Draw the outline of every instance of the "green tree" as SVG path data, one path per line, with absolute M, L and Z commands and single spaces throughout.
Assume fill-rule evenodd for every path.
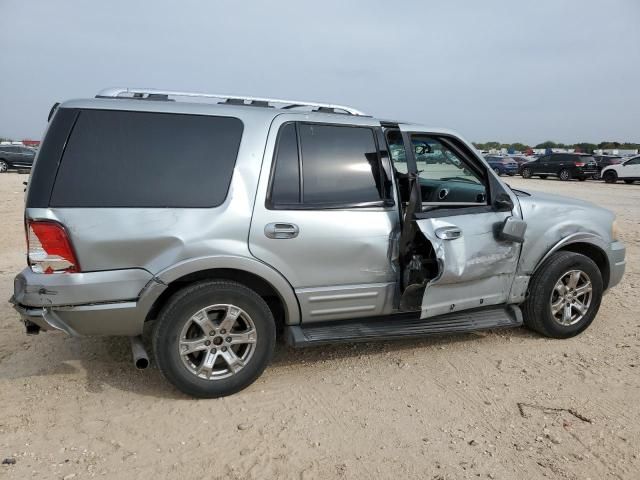
M 552 141 L 549 140 L 542 143 L 536 145 L 534 148 L 546 149 L 549 148 L 558 148 L 559 146 L 558 144 Z

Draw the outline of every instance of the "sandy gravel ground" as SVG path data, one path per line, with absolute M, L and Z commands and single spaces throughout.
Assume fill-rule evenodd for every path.
M 615 210 L 628 248 L 628 268 L 623 283 L 605 297 L 599 316 L 587 332 L 576 338 L 563 341 L 545 339 L 524 329 L 385 343 L 331 346 L 296 351 L 279 345 L 273 364 L 253 386 L 230 398 L 202 401 L 184 397 L 165 382 L 155 368 L 140 372 L 133 369 L 127 339 L 69 338 L 52 333 L 26 338 L 15 314 L 6 301 L 11 293 L 14 274 L 23 268 L 22 183 L 27 176 L 12 173 L 0 175 L 0 366 L 0 459 L 15 458 L 15 465 L 0 465 L 0 479 L 171 478 L 293 478 L 297 479 L 368 478 L 460 479 L 465 478 L 519 479 L 561 478 L 574 479 L 640 479 L 640 298 L 640 185 L 587 183 L 513 179 L 512 184 L 584 198 Z

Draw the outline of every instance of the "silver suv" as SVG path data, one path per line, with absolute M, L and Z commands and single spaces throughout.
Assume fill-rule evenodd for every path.
M 149 321 L 155 360 L 165 377 L 185 394 L 211 398 L 234 393 L 252 383 L 270 362 L 277 336 L 296 348 L 326 343 L 366 341 L 525 325 L 554 339 L 574 336 L 588 327 L 598 312 L 603 292 L 619 283 L 625 267 L 625 247 L 618 241 L 612 212 L 573 199 L 512 189 L 500 180 L 470 144 L 451 131 L 373 118 L 349 107 L 296 101 L 125 88 L 104 90 L 94 99 L 68 101 L 55 108 L 29 182 L 26 198 L 25 223 L 28 242 L 28 266 L 16 278 L 13 302 L 29 333 L 57 329 L 72 335 L 118 335 L 131 337 L 136 365 L 144 368 L 149 362 L 140 336 Z

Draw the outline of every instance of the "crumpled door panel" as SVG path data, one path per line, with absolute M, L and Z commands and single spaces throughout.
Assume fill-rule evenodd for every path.
M 417 220 L 418 227 L 433 246 L 438 263 L 439 271 L 438 276 L 430 281 L 425 290 L 422 303 L 422 319 L 450 312 L 502 303 L 506 301 L 515 274 L 521 244 L 497 239 L 496 232 L 510 212 L 487 212 L 441 218 L 430 218 Z M 461 231 L 459 238 L 442 239 L 443 233 L 453 229 Z

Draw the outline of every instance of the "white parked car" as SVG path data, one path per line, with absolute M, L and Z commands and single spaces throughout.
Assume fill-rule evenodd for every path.
M 640 156 L 635 156 L 619 164 L 608 166 L 602 170 L 601 175 L 605 182 L 610 183 L 615 183 L 620 179 L 629 184 L 640 180 Z

